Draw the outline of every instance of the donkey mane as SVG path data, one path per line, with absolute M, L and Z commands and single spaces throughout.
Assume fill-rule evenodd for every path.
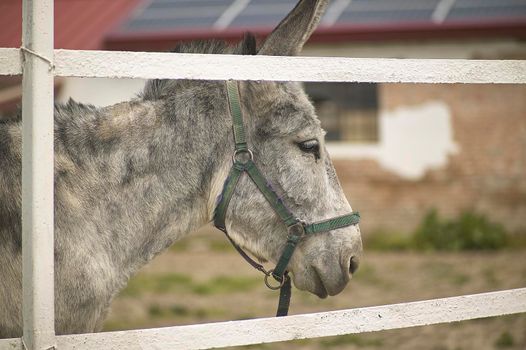
M 243 40 L 235 46 L 229 45 L 226 41 L 213 39 L 211 40 L 200 40 L 182 43 L 178 44 L 171 52 L 180 53 L 207 54 L 224 54 L 247 55 L 257 55 L 257 50 L 256 37 L 251 33 L 245 33 Z M 147 82 L 143 91 L 138 97 L 144 100 L 158 100 L 168 95 L 183 84 L 185 81 L 178 81 L 163 79 L 154 79 Z
M 217 54 L 256 55 L 257 51 L 256 37 L 251 33 L 247 32 L 244 36 L 243 40 L 236 45 L 232 45 L 223 40 L 212 39 L 208 40 L 198 40 L 180 43 L 170 52 L 178 53 Z M 91 122 L 95 122 L 101 115 L 99 108 L 93 105 L 77 102 L 71 98 L 65 103 L 55 102 L 55 120 L 59 130 L 61 125 L 71 127 L 72 122 L 78 126 L 80 130 L 86 126 L 84 122 L 90 122 L 85 119 L 92 119 Z M 189 81 L 185 80 L 151 79 L 147 81 L 143 90 L 138 94 L 136 99 L 129 101 L 132 104 L 136 104 L 140 101 L 152 101 L 159 100 L 168 96 L 178 89 L 182 89 Z M 14 125 L 21 122 L 22 117 L 21 108 L 19 108 L 11 118 L 0 118 L 0 122 L 7 126 Z
M 187 42 L 178 43 L 172 52 L 181 53 L 191 53 L 214 54 L 227 54 L 250 55 L 257 55 L 256 37 L 248 31 L 241 42 L 236 45 L 231 45 L 226 42 L 227 41 L 214 39 L 206 40 L 198 40 Z

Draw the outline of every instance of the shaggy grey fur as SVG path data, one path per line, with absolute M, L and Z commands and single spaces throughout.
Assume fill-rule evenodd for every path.
M 102 108 L 79 104 L 73 101 L 55 107 L 55 243 L 56 332 L 60 334 L 96 331 L 100 329 L 112 299 L 125 285 L 132 274 L 175 241 L 210 221 L 231 162 L 233 142 L 224 82 L 155 80 L 147 83 L 143 94 L 134 100 Z M 240 92 L 249 142 L 258 165 L 294 213 L 310 222 L 349 212 L 351 208 L 345 198 L 323 144 L 323 132 L 312 105 L 298 84 L 242 82 Z M 21 229 L 20 216 L 21 194 L 21 123 L 20 118 L 0 122 L 0 282 L 0 337 L 21 337 Z M 349 259 L 361 253 L 360 230 L 355 226 L 317 235 L 301 242 L 290 263 L 295 285 L 323 297 L 339 293 L 349 280 Z M 286 230 L 252 183 L 243 177 L 237 188 L 227 214 L 227 228 L 237 243 L 262 259 L 276 262 L 285 242 Z M 299 51 L 318 22 L 327 1 L 305 1 L 300 2 L 264 43 L 259 54 L 291 55 Z M 180 46 L 180 52 L 256 54 L 254 38 L 248 35 L 240 46 L 230 48 L 220 41 Z M 321 148 L 321 159 L 301 151 L 297 142 L 318 138 Z

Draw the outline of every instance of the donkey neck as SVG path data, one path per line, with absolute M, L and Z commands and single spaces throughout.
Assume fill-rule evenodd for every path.
M 86 132 L 82 135 L 76 135 L 74 129 L 65 137 L 58 133 L 58 138 L 67 144 L 69 156 L 75 153 L 76 175 L 69 172 L 69 176 L 58 176 L 56 183 L 57 199 L 61 202 L 75 193 L 67 186 L 68 178 L 82 179 L 75 185 L 88 195 L 82 199 L 82 211 L 90 213 L 96 218 L 94 240 L 103 247 L 101 252 L 118 271 L 120 275 L 128 276 L 174 242 L 212 220 L 215 199 L 220 192 L 229 164 L 231 137 L 225 97 L 221 96 L 220 89 L 206 89 L 188 89 L 167 97 L 152 101 L 137 100 L 107 107 L 98 111 L 98 118 L 82 118 L 86 125 L 78 126 Z M 72 220 L 80 215 L 74 215 L 67 204 L 58 208 L 57 225 L 61 226 L 63 220 Z M 57 157 L 57 174 L 61 173 L 60 169 L 67 158 L 65 154 Z M 60 141 L 56 151 L 62 150 Z

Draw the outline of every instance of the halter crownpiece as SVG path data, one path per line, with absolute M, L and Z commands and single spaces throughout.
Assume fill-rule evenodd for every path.
M 234 81 L 227 81 L 226 84 L 229 103 L 229 108 L 233 123 L 233 131 L 235 146 L 233 157 L 233 163 L 214 212 L 214 226 L 225 233 L 232 244 L 245 260 L 255 268 L 265 274 L 265 284 L 272 289 L 280 289 L 280 298 L 278 306 L 277 316 L 287 316 L 290 302 L 291 284 L 287 269 L 288 264 L 298 243 L 307 236 L 312 234 L 329 231 L 357 224 L 361 218 L 358 212 L 352 212 L 348 214 L 309 224 L 302 221 L 292 214 L 257 167 L 254 161 L 254 156 L 247 144 L 240 103 L 238 84 Z M 288 233 L 284 249 L 274 269 L 267 271 L 263 266 L 252 259 L 234 242 L 228 234 L 225 223 L 227 210 L 237 184 L 244 172 L 248 175 L 286 226 Z M 273 286 L 269 280 L 271 275 L 280 285 Z

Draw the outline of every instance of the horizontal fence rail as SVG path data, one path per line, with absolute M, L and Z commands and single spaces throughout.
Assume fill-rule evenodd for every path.
M 73 77 L 142 78 L 147 79 L 156 78 L 210 80 L 253 80 L 296 81 L 418 83 L 493 83 L 526 84 L 526 60 L 475 60 L 453 59 L 401 59 L 326 57 L 286 57 L 166 53 L 102 51 L 54 50 L 54 76 Z M 20 50 L 13 48 L 0 48 L 0 75 L 10 75 L 21 74 Z
M 435 324 L 526 312 L 526 288 L 501 291 L 397 304 L 291 316 L 280 318 L 267 318 L 184 326 L 113 332 L 57 336 L 57 348 L 61 350 L 73 350 L 96 349 L 100 350 L 135 349 L 204 349 L 220 347 L 257 344 L 290 340 L 369 332 Z M 0 349 L 23 350 L 21 339 L 0 340 Z

